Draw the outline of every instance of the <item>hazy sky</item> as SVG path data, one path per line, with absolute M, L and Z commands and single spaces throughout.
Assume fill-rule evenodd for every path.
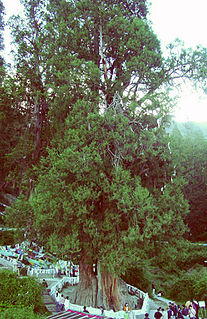
M 206 16 L 207 10 L 207 0 L 151 0 L 150 13 L 150 19 L 152 22 L 152 28 L 161 41 L 163 50 L 167 43 L 172 42 L 177 38 L 184 41 L 185 45 L 188 47 L 196 47 L 196 45 L 200 44 L 207 47 L 207 38 L 206 34 L 207 28 L 207 20 Z M 200 92 L 196 93 L 193 88 L 188 86 L 189 87 L 183 87 L 180 99 L 176 108 L 175 115 L 176 120 L 182 121 L 186 120 L 203 121 L 207 121 L 207 96 L 206 96 Z M 19 0 L 2 0 L 6 9 L 7 14 L 10 15 L 19 13 L 20 7 Z M 5 35 L 5 43 L 9 38 L 8 31 Z
M 206 16 L 207 10 L 207 0 L 151 0 L 150 14 L 153 30 L 161 41 L 163 49 L 169 42 L 173 42 L 177 38 L 183 41 L 187 47 L 191 47 L 195 48 L 198 44 L 207 47 L 207 38 L 206 34 L 207 28 L 207 20 Z M 192 86 L 183 86 L 181 96 L 175 111 L 175 118 L 180 121 L 192 120 L 200 122 L 207 121 L 207 96 L 200 92 L 196 93 Z

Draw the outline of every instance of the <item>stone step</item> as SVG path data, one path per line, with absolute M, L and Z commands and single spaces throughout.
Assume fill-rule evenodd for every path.
M 55 302 L 50 295 L 46 294 L 48 295 L 43 295 L 43 300 L 44 304 L 47 309 L 52 315 L 56 314 L 56 306 Z
M 55 306 L 55 303 L 51 296 L 49 295 L 43 295 L 43 301 L 45 305 L 50 304 L 54 304 Z
M 53 304 L 47 304 L 46 306 L 47 310 L 53 314 L 56 313 L 56 306 Z

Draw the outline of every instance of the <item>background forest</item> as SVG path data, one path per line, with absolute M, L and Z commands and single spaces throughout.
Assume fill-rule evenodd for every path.
M 152 283 L 171 298 L 205 298 L 207 274 L 204 262 L 207 258 L 206 248 L 197 243 L 207 241 L 207 141 L 206 136 L 191 123 L 181 126 L 174 123 L 170 115 L 175 102 L 169 98 L 169 91 L 182 80 L 190 81 L 206 90 L 207 74 L 207 48 L 185 49 L 180 42 L 169 45 L 167 58 L 163 55 L 158 38 L 154 33 L 147 18 L 148 6 L 145 0 L 124 1 L 108 0 L 22 0 L 25 10 L 24 17 L 12 16 L 9 23 L 16 50 L 14 54 L 14 67 L 10 68 L 1 57 L 0 64 L 0 202 L 8 206 L 1 218 L 2 224 L 17 228 L 16 236 L 21 236 L 22 228 L 28 238 L 39 243 L 62 258 L 72 258 L 80 264 L 81 279 L 77 293 L 77 303 L 82 304 L 89 295 L 94 306 L 103 305 L 107 308 L 120 309 L 118 282 L 119 277 L 143 290 L 150 292 Z M 1 31 L 4 27 L 4 9 L 0 0 L 1 17 L 0 21 Z M 91 271 L 93 263 L 97 264 L 98 278 Z M 1 32 L 0 49 L 3 50 L 3 40 Z M 91 297 L 97 285 L 96 298 Z

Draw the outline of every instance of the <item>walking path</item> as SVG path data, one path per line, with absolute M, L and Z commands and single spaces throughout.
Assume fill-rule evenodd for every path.
M 168 308 L 169 302 L 173 302 L 172 301 L 162 297 L 154 296 L 154 299 L 151 299 L 150 306 L 149 317 L 150 319 L 154 319 L 154 315 L 156 311 L 159 307 L 161 307 L 165 310 L 163 314 L 163 319 L 167 319 L 167 313 L 166 309 Z
M 49 311 L 53 314 L 46 318 L 48 318 L 49 319 L 84 319 L 89 317 L 83 313 L 75 311 L 67 312 L 55 312 L 55 304 L 52 298 L 51 297 L 46 295 L 47 296 L 43 296 L 45 305 Z M 150 306 L 149 317 L 150 319 L 154 319 L 154 314 L 159 307 L 161 307 L 165 309 L 166 310 L 170 301 L 170 300 L 160 297 L 155 296 L 155 299 L 151 299 L 150 302 Z M 140 319 L 144 318 L 144 315 L 138 315 L 140 316 L 135 316 Z M 164 319 L 167 319 L 167 313 L 165 310 L 164 315 Z M 95 316 L 90 316 L 95 319 L 101 317 L 93 315 Z M 52 300 L 52 304 L 50 303 Z
M 48 317 L 46 318 L 49 319 L 88 319 L 90 318 L 97 319 L 95 318 L 99 319 L 103 317 L 87 314 L 75 311 L 63 311 L 65 312 L 60 312 L 55 314 Z
M 56 312 L 56 305 L 54 301 L 50 295 L 43 295 L 43 300 L 44 304 L 48 311 L 52 313 L 53 314 L 57 313 Z

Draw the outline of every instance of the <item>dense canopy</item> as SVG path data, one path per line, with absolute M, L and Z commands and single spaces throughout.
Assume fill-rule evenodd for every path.
M 180 146 L 174 143 L 166 129 L 169 123 L 172 104 L 168 96 L 168 90 L 177 78 L 190 78 L 204 83 L 206 78 L 206 52 L 201 47 L 194 51 L 171 46 L 171 54 L 166 60 L 162 55 L 160 44 L 147 19 L 147 1 L 101 1 L 97 0 L 63 1 L 22 0 L 25 10 L 24 18 L 12 17 L 10 21 L 13 38 L 17 48 L 13 75 L 6 74 L 1 89 L 0 111 L 4 116 L 0 118 L 0 128 L 4 138 L 0 143 L 4 182 L 1 187 L 18 198 L 6 212 L 8 223 L 25 229 L 28 237 L 42 244 L 62 257 L 73 258 L 79 262 L 82 278 L 79 286 L 90 292 L 87 297 L 76 300 L 82 303 L 91 298 L 93 305 L 121 308 L 116 284 L 117 277 L 123 274 L 130 264 L 153 258 L 153 252 L 149 248 L 163 242 L 176 246 L 176 242 L 184 236 L 187 230 L 186 223 L 190 200 L 185 182 L 189 175 L 183 174 L 183 167 L 178 167 L 177 153 Z M 93 282 L 98 281 L 96 294 L 97 298 L 93 299 Z M 92 272 L 93 264 L 97 265 L 98 277 Z M 114 288 L 106 289 L 106 283 Z M 199 175 L 204 166 L 199 166 Z

